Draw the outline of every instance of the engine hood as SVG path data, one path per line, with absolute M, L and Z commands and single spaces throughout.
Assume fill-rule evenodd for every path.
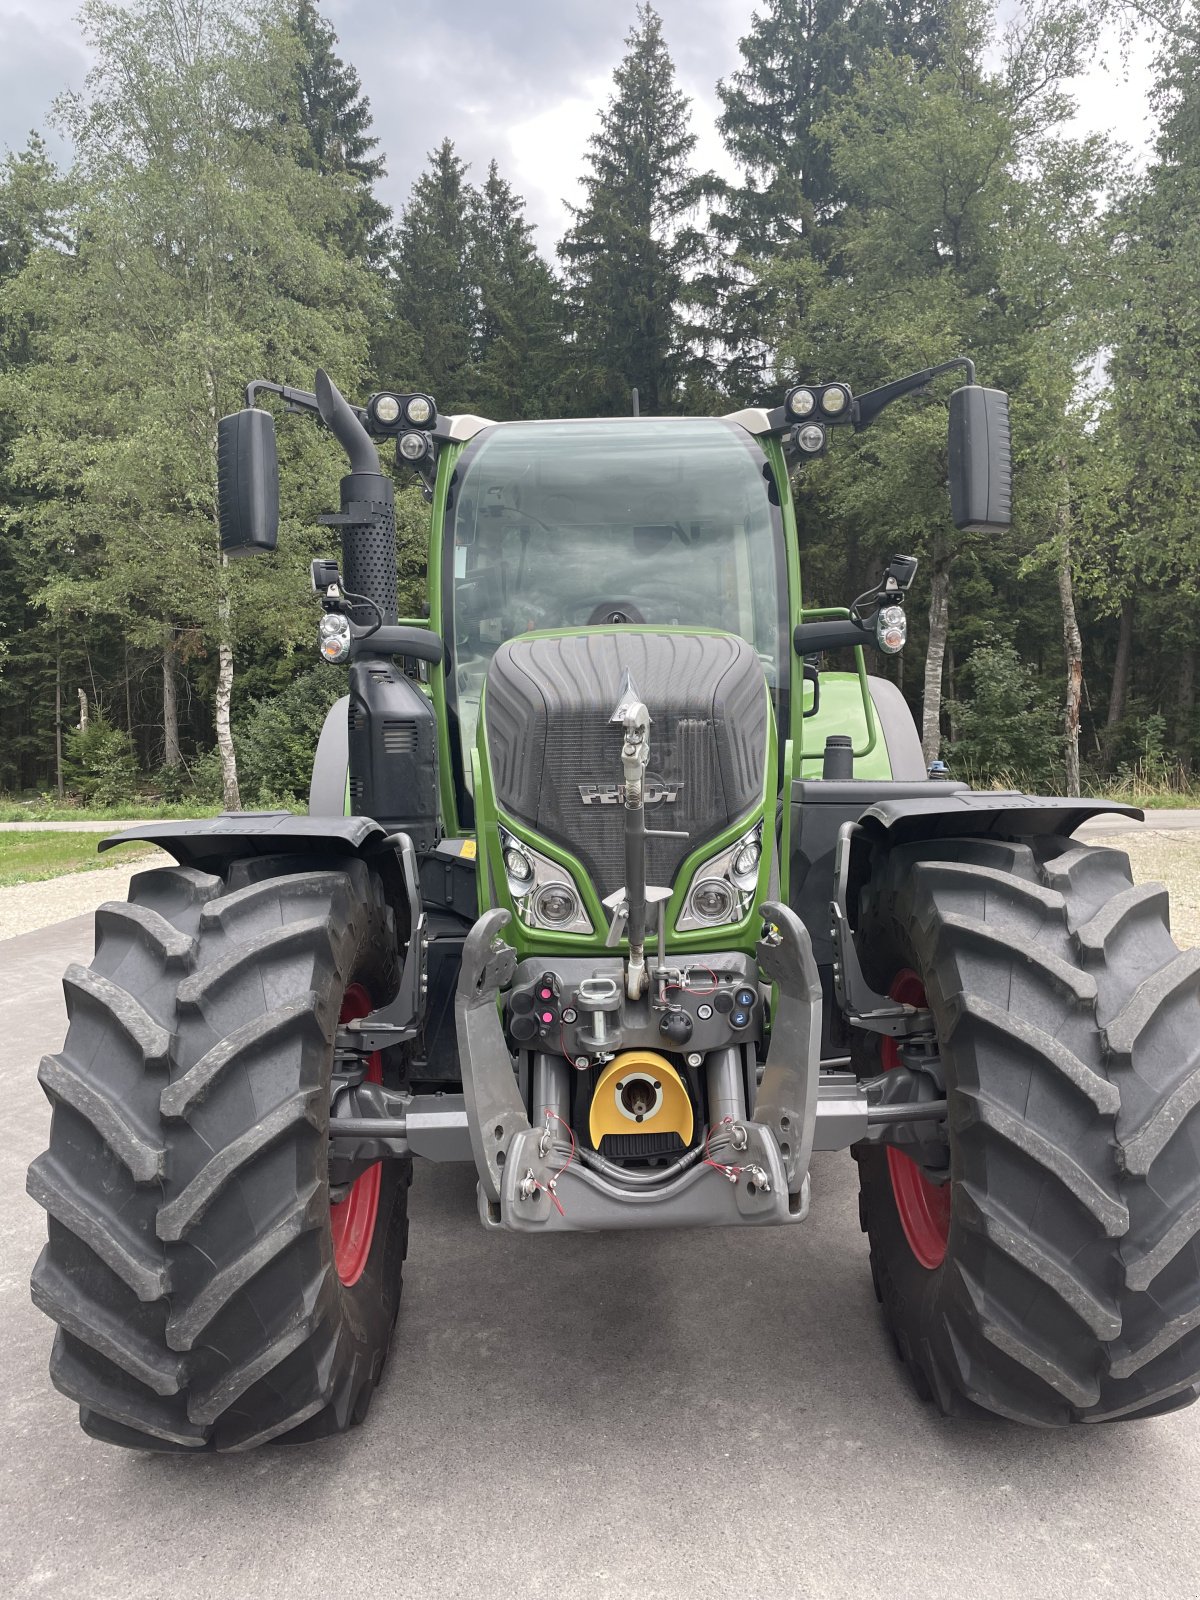
M 488 670 L 482 723 L 493 791 L 500 810 L 578 857 L 602 898 L 621 886 L 624 878 L 624 814 L 620 756 L 622 733 L 610 720 L 627 671 L 651 714 L 650 761 L 646 781 L 647 827 L 683 833 L 685 837 L 647 839 L 647 879 L 669 886 L 687 854 L 752 812 L 762 801 L 770 743 L 771 706 L 765 674 L 753 649 L 740 637 L 638 628 L 594 629 L 513 639 L 499 647 Z

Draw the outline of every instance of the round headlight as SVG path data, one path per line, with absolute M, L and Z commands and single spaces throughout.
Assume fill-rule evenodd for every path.
M 732 887 L 723 879 L 705 878 L 694 886 L 689 897 L 689 909 L 696 919 L 707 924 L 719 924 L 731 920 L 735 911 L 735 899 Z
M 424 395 L 416 395 L 409 399 L 405 408 L 406 420 L 411 424 L 417 427 L 424 427 L 433 421 L 436 414 L 436 409 L 431 399 Z
M 371 406 L 375 420 L 380 424 L 386 427 L 393 425 L 399 420 L 401 413 L 400 403 L 396 395 L 384 393 L 374 396 Z
M 902 607 L 894 605 L 880 608 L 876 615 L 876 637 L 879 648 L 886 653 L 897 653 L 903 648 L 907 637 L 907 626 L 906 613 Z
M 514 896 L 521 896 L 527 893 L 534 880 L 535 873 L 533 863 L 527 854 L 519 846 L 510 845 L 503 851 L 503 860 L 509 887 Z
M 333 663 L 340 662 L 349 655 L 351 640 L 351 632 L 349 620 L 345 616 L 338 613 L 325 613 L 320 622 L 318 632 L 318 645 L 321 656 L 327 661 Z
M 816 397 L 810 389 L 802 387 L 791 391 L 787 398 L 787 409 L 793 417 L 803 417 L 809 415 L 813 410 L 816 404 Z
M 399 436 L 397 447 L 399 455 L 406 461 L 414 463 L 422 459 L 428 451 L 428 441 L 425 435 L 419 432 L 407 432 Z
M 752 838 L 745 841 L 734 854 L 730 867 L 730 874 L 736 884 L 742 888 L 752 887 L 756 881 L 761 857 L 761 844 L 757 838 Z
M 835 385 L 828 388 L 823 392 L 821 404 L 824 412 L 831 416 L 838 416 L 846 409 L 848 398 L 846 390 L 840 386 Z
M 824 448 L 826 437 L 824 428 L 818 424 L 809 424 L 797 430 L 796 439 L 801 450 L 807 453 L 818 453 Z
M 534 896 L 533 909 L 536 919 L 549 927 L 560 927 L 573 921 L 580 915 L 581 905 L 577 894 L 573 887 L 565 883 L 554 882 L 542 886 Z

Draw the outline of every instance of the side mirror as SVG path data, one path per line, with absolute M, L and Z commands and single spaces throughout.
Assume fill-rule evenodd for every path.
M 1005 392 L 972 384 L 955 390 L 950 397 L 948 442 L 949 448 L 949 479 L 952 519 L 958 530 L 997 533 L 1011 527 L 1011 452 L 1008 397 Z
M 222 418 L 218 424 L 218 503 L 221 552 L 232 557 L 276 549 L 279 518 L 279 482 L 274 419 L 269 412 L 252 407 Z

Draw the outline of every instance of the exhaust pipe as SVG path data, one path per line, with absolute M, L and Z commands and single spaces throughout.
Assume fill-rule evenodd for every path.
M 341 445 L 348 458 L 352 473 L 382 474 L 377 450 L 362 424 L 324 369 L 318 369 L 315 382 L 315 393 L 320 417 Z
M 354 622 L 365 625 L 376 622 L 388 627 L 397 621 L 397 570 L 395 548 L 394 486 L 391 479 L 382 472 L 377 449 L 358 417 L 324 370 L 316 372 L 315 393 L 319 415 L 345 451 L 351 470 L 340 482 L 341 512 L 320 518 L 321 522 L 341 528 L 345 588 L 349 593 L 368 597 L 378 608 L 378 617 L 370 606 L 354 605 L 352 615 Z

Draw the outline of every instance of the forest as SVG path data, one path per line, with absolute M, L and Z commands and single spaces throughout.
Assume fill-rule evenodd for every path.
M 1200 5 L 1188 0 L 1161 14 L 1125 0 L 760 0 L 717 96 L 719 133 L 736 178 L 699 170 L 696 125 L 657 12 L 638 4 L 587 149 L 579 201 L 553 253 L 540 251 L 522 199 L 497 165 L 468 168 L 445 127 L 396 215 L 378 197 L 386 164 L 359 76 L 314 0 L 88 0 L 79 18 L 95 69 L 0 166 L 0 796 L 101 807 L 296 805 L 304 797 L 315 734 L 342 676 L 318 663 L 307 562 L 332 547 L 316 516 L 337 505 L 338 458 L 307 423 L 279 430 L 284 520 L 276 554 L 230 567 L 216 536 L 215 427 L 254 376 L 306 386 L 320 364 L 355 398 L 382 387 L 428 390 L 441 409 L 505 418 L 625 414 L 636 386 L 643 414 L 713 414 L 780 400 L 789 382 L 846 380 L 857 392 L 962 353 L 1011 398 L 1015 464 L 1013 529 L 1002 537 L 955 533 L 945 493 L 947 378 L 796 472 L 806 604 L 846 605 L 898 548 L 920 556 L 908 651 L 874 670 L 895 674 L 921 728 L 926 757 L 977 783 L 1158 798 L 1195 792 L 1200 751 L 1197 693 L 1200 554 Z M 1070 86 L 1114 27 L 1154 39 L 1153 143 L 1140 159 L 1109 136 L 1078 133 Z M 416 476 L 397 475 L 403 611 L 422 614 L 427 507 Z

